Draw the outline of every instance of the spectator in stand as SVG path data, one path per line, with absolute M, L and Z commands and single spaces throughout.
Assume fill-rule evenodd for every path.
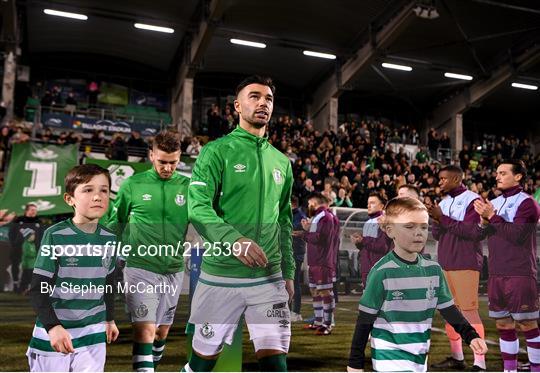
M 320 173 L 319 166 L 317 165 L 313 165 L 309 177 L 312 181 L 316 191 L 322 191 L 324 187 L 324 178 L 322 174 Z
M 420 200 L 420 191 L 415 185 L 409 184 L 402 184 L 398 189 L 397 197 L 400 198 L 407 197 L 415 199 Z
M 92 144 L 99 145 L 107 145 L 108 143 L 107 139 L 105 138 L 105 134 L 103 130 L 97 130 L 99 131 L 94 131 L 94 132 L 90 140 L 91 145 Z
M 99 91 L 99 87 L 97 82 L 93 81 L 91 81 L 88 86 L 87 89 L 88 98 L 89 108 L 93 108 L 97 106 L 97 102 Z
M 112 160 L 116 160 L 127 161 L 128 159 L 128 151 L 127 144 L 123 137 L 120 133 L 115 133 L 111 141 L 108 152 L 109 154 L 108 158 Z
M 222 130 L 222 118 L 220 114 L 220 109 L 217 104 L 213 103 L 210 108 L 207 112 L 207 116 L 208 134 L 211 140 L 215 139 L 223 135 Z
M 195 137 L 192 138 L 190 144 L 187 148 L 186 150 L 186 154 L 191 155 L 199 155 L 200 152 L 202 148 L 202 146 L 199 141 L 199 138 L 195 136 Z
M 334 204 L 337 197 L 337 195 L 334 191 L 331 184 L 329 183 L 325 183 L 324 190 L 320 193 L 323 195 L 330 201 L 331 201 L 330 206 Z
M 447 132 L 443 132 L 439 142 L 440 144 L 440 148 L 445 149 L 451 149 L 451 144 L 450 139 Z
M 424 147 L 420 146 L 418 151 L 415 157 L 419 164 L 420 163 L 426 163 L 430 158 L 429 154 L 426 152 Z
M 40 103 L 42 107 L 52 107 L 53 105 L 53 97 L 50 91 L 48 90 L 47 90 L 42 98 Z
M 73 115 L 77 108 L 77 102 L 75 99 L 74 94 L 73 92 L 69 92 L 67 99 L 66 97 L 65 106 L 65 111 L 69 113 L 71 115 Z
M 439 136 L 437 132 L 434 128 L 431 128 L 428 134 L 428 148 L 430 156 L 433 159 L 437 159 L 437 152 L 440 144 L 439 143 Z
M 353 204 L 350 198 L 350 192 L 347 192 L 344 188 L 340 188 L 338 192 L 338 196 L 333 200 L 336 207 L 349 207 L 349 208 L 353 207 Z
M 147 144 L 141 136 L 140 132 L 136 131 L 132 131 L 131 135 L 127 142 L 127 146 L 129 147 L 140 148 L 147 148 L 148 146 Z

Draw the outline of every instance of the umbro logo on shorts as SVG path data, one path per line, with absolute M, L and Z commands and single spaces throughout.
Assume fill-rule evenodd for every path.
M 236 173 L 238 173 L 245 172 L 246 170 L 246 166 L 242 164 L 236 164 L 234 167 Z
M 143 202 L 144 201 L 150 201 L 152 199 L 152 195 L 150 194 L 146 194 L 142 195 Z

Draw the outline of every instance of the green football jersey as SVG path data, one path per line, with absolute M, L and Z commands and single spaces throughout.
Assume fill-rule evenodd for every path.
M 377 262 L 368 275 L 366 289 L 360 300 L 359 306 L 360 310 L 377 316 L 371 335 L 371 348 L 373 369 L 377 371 L 425 371 L 430 343 L 430 336 L 433 317 L 436 309 L 442 309 L 452 306 L 454 302 L 440 265 L 419 255 L 417 263 L 413 264 L 404 262 L 392 251 Z
M 105 326 L 106 318 L 106 307 L 104 299 L 105 292 L 114 290 L 106 288 L 106 276 L 115 270 L 115 259 L 112 246 L 106 247 L 107 243 L 115 241 L 115 235 L 105 228 L 99 225 L 93 234 L 84 232 L 75 226 L 72 221 L 68 219 L 49 227 L 44 234 L 34 267 L 34 273 L 54 280 L 52 288 L 43 288 L 43 283 L 41 292 L 49 292 L 53 309 L 62 326 L 71 334 L 73 346 L 77 351 L 96 344 L 106 342 Z M 47 332 L 38 318 L 35 325 L 29 347 L 29 352 L 45 355 L 53 355 L 60 354 L 53 349 Z
M 114 211 L 111 217 L 109 227 L 115 231 L 118 237 L 125 237 L 128 241 L 121 243 L 131 245 L 131 250 L 126 259 L 126 266 L 139 268 L 161 274 L 167 274 L 183 271 L 183 257 L 185 236 L 188 228 L 188 206 L 187 201 L 189 182 L 188 178 L 176 172 L 168 179 L 161 179 L 153 168 L 144 172 L 133 175 L 123 182 L 114 202 Z M 127 227 L 130 232 L 122 235 Z

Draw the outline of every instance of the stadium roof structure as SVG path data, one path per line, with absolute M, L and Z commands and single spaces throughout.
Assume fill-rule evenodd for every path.
M 151 2 L 140 0 L 19 0 L 17 6 L 24 19 L 24 48 L 31 61 L 44 61 L 55 56 L 68 56 L 66 65 L 75 64 L 77 54 L 91 60 L 126 60 L 152 71 L 151 75 L 174 83 L 198 74 L 213 73 L 242 74 L 263 73 L 317 101 L 318 91 L 337 95 L 351 91 L 360 97 L 380 96 L 398 98 L 420 113 L 460 100 L 473 109 L 481 104 L 489 108 L 527 115 L 536 112 L 539 91 L 527 92 L 511 87 L 509 82 L 516 81 L 540 86 L 540 2 L 533 0 L 287 0 L 256 2 L 245 0 L 164 0 Z M 53 17 L 42 13 L 47 8 L 86 14 L 89 20 L 82 21 Z M 174 33 L 159 33 L 133 28 L 135 22 L 174 28 Z M 230 44 L 231 37 L 267 44 L 263 49 Z M 316 58 L 304 55 L 304 49 L 337 55 L 335 60 Z M 411 72 L 386 69 L 381 66 L 384 61 L 413 67 Z M 471 81 L 446 78 L 444 72 L 464 74 L 474 77 Z

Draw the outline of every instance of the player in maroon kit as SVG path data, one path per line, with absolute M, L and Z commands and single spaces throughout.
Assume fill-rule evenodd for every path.
M 489 316 L 496 319 L 496 324 L 500 337 L 500 348 L 505 371 L 516 371 L 519 345 L 516 329 L 523 331 L 526 339 L 528 355 L 532 371 L 540 371 L 540 333 L 538 327 L 539 308 L 537 287 L 536 240 L 536 228 L 540 214 L 538 205 L 532 197 L 524 192 L 521 186 L 526 176 L 526 168 L 522 161 L 508 160 L 501 163 L 497 169 L 497 187 L 503 194 L 489 202 L 478 200 L 474 202 L 475 209 L 482 219 L 481 226 L 488 235 L 489 256 L 488 260 L 489 276 L 488 284 Z

